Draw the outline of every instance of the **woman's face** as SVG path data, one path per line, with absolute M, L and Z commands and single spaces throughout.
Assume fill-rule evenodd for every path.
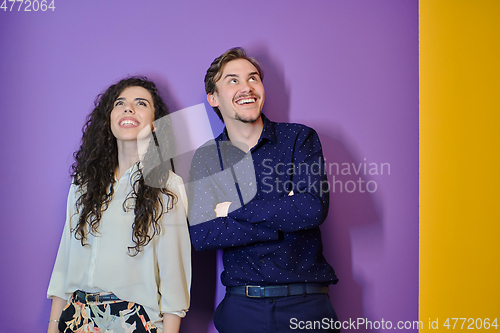
M 136 86 L 131 86 L 124 89 L 117 99 L 114 102 L 114 106 L 111 112 L 110 118 L 111 122 L 111 130 L 117 141 L 136 141 L 141 130 L 151 125 L 154 120 L 154 108 L 152 96 L 147 89 Z

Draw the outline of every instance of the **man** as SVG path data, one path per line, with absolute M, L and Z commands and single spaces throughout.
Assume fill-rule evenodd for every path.
M 308 326 L 307 332 L 332 332 L 337 317 L 328 297 L 328 285 L 337 282 L 335 272 L 323 256 L 319 226 L 327 216 L 329 201 L 328 189 L 320 141 L 315 131 L 303 125 L 271 122 L 261 112 L 264 104 L 265 94 L 260 66 L 240 48 L 233 48 L 214 60 L 204 77 L 208 101 L 226 126 L 223 133 L 197 150 L 191 166 L 190 199 L 190 232 L 193 246 L 198 250 L 223 249 L 224 270 L 220 278 L 226 287 L 225 299 L 218 305 L 213 321 L 220 333 L 271 332 L 294 332 L 316 320 L 315 330 Z

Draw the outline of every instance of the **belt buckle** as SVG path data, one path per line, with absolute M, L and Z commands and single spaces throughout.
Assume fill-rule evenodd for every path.
M 88 303 L 92 301 L 87 300 L 89 295 L 94 297 L 94 300 L 92 302 L 96 302 L 98 303 L 99 301 L 99 294 L 95 295 L 97 294 L 92 294 L 86 293 L 85 295 L 85 299 L 86 303 Z
M 248 294 L 248 288 L 251 287 L 255 287 L 259 288 L 262 286 L 258 286 L 246 285 L 245 288 L 245 294 L 247 297 L 256 298 L 261 298 L 261 296 L 253 296 Z

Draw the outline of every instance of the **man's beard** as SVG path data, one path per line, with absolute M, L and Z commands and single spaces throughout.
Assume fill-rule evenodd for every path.
M 261 115 L 261 111 L 259 111 L 258 115 L 254 118 L 245 118 L 241 116 L 237 113 L 235 115 L 235 120 L 242 121 L 240 122 L 246 123 L 250 123 L 252 124 L 259 120 L 259 119 Z

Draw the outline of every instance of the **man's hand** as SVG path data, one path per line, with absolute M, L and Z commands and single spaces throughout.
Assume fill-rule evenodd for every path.
M 216 214 L 216 217 L 226 217 L 228 213 L 229 205 L 230 207 L 231 202 L 224 202 L 217 204 L 214 210 Z

